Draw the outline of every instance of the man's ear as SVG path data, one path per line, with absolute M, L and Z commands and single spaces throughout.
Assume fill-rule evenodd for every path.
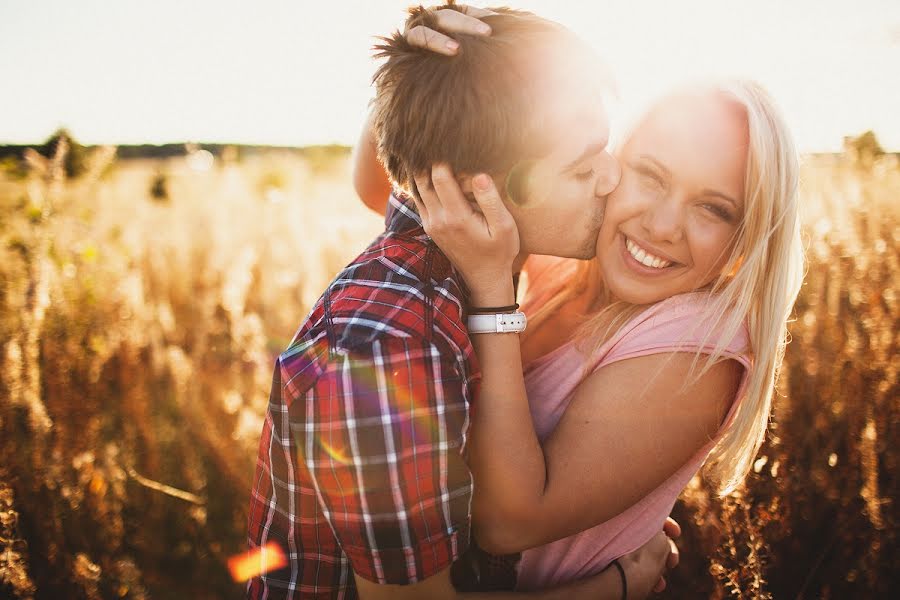
M 470 202 L 475 203 L 472 181 L 475 175 L 467 174 L 457 175 L 457 181 L 461 189 L 466 197 Z M 491 176 L 497 189 L 504 201 L 507 201 L 505 181 L 505 178 L 496 174 L 491 174 Z

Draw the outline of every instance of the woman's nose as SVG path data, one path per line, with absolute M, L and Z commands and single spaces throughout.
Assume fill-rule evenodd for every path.
M 679 242 L 683 236 L 683 216 L 680 204 L 677 199 L 668 194 L 661 194 L 654 202 L 647 207 L 641 218 L 641 224 L 648 234 L 648 241 L 669 242 Z
M 596 194 L 599 196 L 606 196 L 614 190 L 618 186 L 621 176 L 621 168 L 617 159 L 607 152 L 602 153 L 598 167 L 599 176 L 597 181 Z

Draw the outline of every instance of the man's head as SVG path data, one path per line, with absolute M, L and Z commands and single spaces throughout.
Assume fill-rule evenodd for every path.
M 380 157 L 395 184 L 414 194 L 413 174 L 430 171 L 432 163 L 447 162 L 466 187 L 467 178 L 482 171 L 493 175 L 519 228 L 523 252 L 588 258 L 592 256 L 602 216 L 603 198 L 618 182 L 618 165 L 606 151 L 608 123 L 602 107 L 603 71 L 585 44 L 561 25 L 522 11 L 490 9 L 498 14 L 483 19 L 493 29 L 490 36 L 451 34 L 460 43 L 457 55 L 448 57 L 414 47 L 398 32 L 378 48 L 386 61 L 375 74 L 376 96 L 374 101 L 375 131 Z M 428 11 L 414 11 L 410 28 L 418 23 L 440 30 Z

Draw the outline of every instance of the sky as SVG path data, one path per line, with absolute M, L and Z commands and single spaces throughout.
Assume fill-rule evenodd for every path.
M 402 26 L 404 10 L 413 0 L 153 0 L 0 0 L 0 143 L 37 143 L 65 125 L 81 143 L 156 143 L 191 141 L 287 145 L 354 143 L 373 92 L 369 82 L 375 67 L 371 49 L 376 37 Z M 589 0 L 506 0 L 500 3 L 533 11 L 567 25 L 597 49 L 618 82 L 619 99 L 612 111 L 614 124 L 655 95 L 683 81 L 714 76 L 752 77 L 766 86 L 781 105 L 803 151 L 839 151 L 844 136 L 874 129 L 885 148 L 900 152 L 900 1 L 896 0 L 741 0 Z M 473 1 L 479 7 L 493 3 Z

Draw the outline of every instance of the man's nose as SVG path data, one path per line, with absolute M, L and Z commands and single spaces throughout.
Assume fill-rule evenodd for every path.
M 621 169 L 617 159 L 607 152 L 602 153 L 598 167 L 599 175 L 596 188 L 596 194 L 599 196 L 606 196 L 618 186 L 621 176 Z

